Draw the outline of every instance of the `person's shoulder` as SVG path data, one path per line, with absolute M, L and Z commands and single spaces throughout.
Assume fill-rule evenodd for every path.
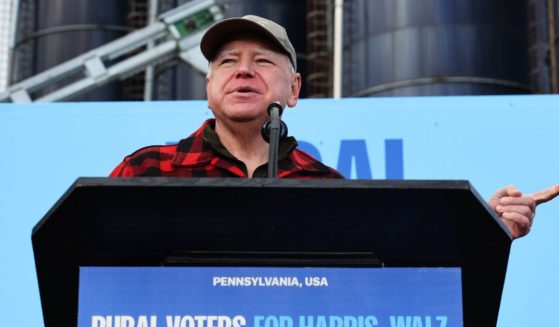
M 202 150 L 203 142 L 203 132 L 207 125 L 212 123 L 214 119 L 208 119 L 203 123 L 201 127 L 188 137 L 181 139 L 178 143 L 163 145 L 153 145 L 144 147 L 137 150 L 126 158 L 133 160 L 137 160 L 142 161 L 148 159 L 171 160 L 178 152 L 183 153 L 197 152 Z
M 142 147 L 124 158 L 122 162 L 110 173 L 109 177 L 123 177 L 146 176 L 161 176 L 162 171 L 171 167 L 171 163 L 175 155 L 177 145 L 152 145 L 150 146 Z
M 171 144 L 169 145 L 152 145 L 143 147 L 126 156 L 125 160 L 126 160 L 133 164 L 139 164 L 146 160 L 170 160 L 176 154 L 177 144 Z
M 326 165 L 306 152 L 298 148 L 293 150 L 292 155 L 297 164 L 303 167 L 305 170 L 322 178 L 345 178 L 338 171 L 333 168 Z
M 192 159 L 186 155 L 193 152 L 198 153 L 202 147 L 203 141 L 202 133 L 205 126 L 212 121 L 208 119 L 198 130 L 188 137 L 175 144 L 145 146 L 126 156 L 120 164 L 111 172 L 110 177 L 117 177 L 148 176 L 161 176 L 173 173 L 177 164 L 184 164 L 186 159 Z

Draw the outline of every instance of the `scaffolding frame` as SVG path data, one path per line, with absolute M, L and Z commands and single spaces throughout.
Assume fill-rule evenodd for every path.
M 157 21 L 145 27 L 58 65 L 9 87 L 6 91 L 0 94 L 0 102 L 28 103 L 35 102 L 50 102 L 70 100 L 108 83 L 115 80 L 122 80 L 142 71 L 147 67 L 178 57 L 202 74 L 207 74 L 207 62 L 203 57 L 199 49 L 199 44 L 203 35 L 210 25 L 219 20 L 223 19 L 224 6 L 213 0 L 195 0 L 159 15 Z M 155 43 L 152 48 L 146 46 L 151 42 Z M 34 94 L 41 91 L 41 95 L 35 98 Z M 59 85 L 64 82 L 68 84 Z

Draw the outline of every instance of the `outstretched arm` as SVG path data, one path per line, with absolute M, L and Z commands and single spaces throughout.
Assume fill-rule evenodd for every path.
M 490 198 L 488 202 L 490 206 L 498 215 L 509 229 L 514 239 L 527 235 L 530 230 L 535 214 L 536 206 L 542 203 L 549 201 L 559 195 L 559 183 L 551 187 L 531 194 L 523 194 L 514 186 L 510 185 L 499 190 Z

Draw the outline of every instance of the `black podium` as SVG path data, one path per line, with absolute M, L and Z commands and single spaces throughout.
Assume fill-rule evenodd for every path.
M 32 237 L 45 326 L 75 326 L 77 322 L 79 266 L 243 265 L 272 266 L 292 265 L 341 266 L 377 265 L 384 267 L 461 267 L 462 273 L 464 326 L 487 326 L 496 324 L 511 242 L 511 238 L 505 227 L 467 181 L 362 181 L 340 180 L 201 179 L 138 178 L 121 179 L 79 178 L 34 228 Z

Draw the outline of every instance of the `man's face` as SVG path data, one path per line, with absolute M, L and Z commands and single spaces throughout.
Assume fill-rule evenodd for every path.
M 279 101 L 283 106 L 287 105 L 291 107 L 295 106 L 297 102 L 301 84 L 301 78 L 299 74 L 294 72 L 287 56 L 275 50 L 274 46 L 259 38 L 245 38 L 241 37 L 228 42 L 224 45 L 211 63 L 210 71 L 206 79 L 206 87 L 209 107 L 213 112 L 217 120 L 236 122 L 248 122 L 252 121 L 263 122 L 268 119 L 267 108 L 272 102 Z

